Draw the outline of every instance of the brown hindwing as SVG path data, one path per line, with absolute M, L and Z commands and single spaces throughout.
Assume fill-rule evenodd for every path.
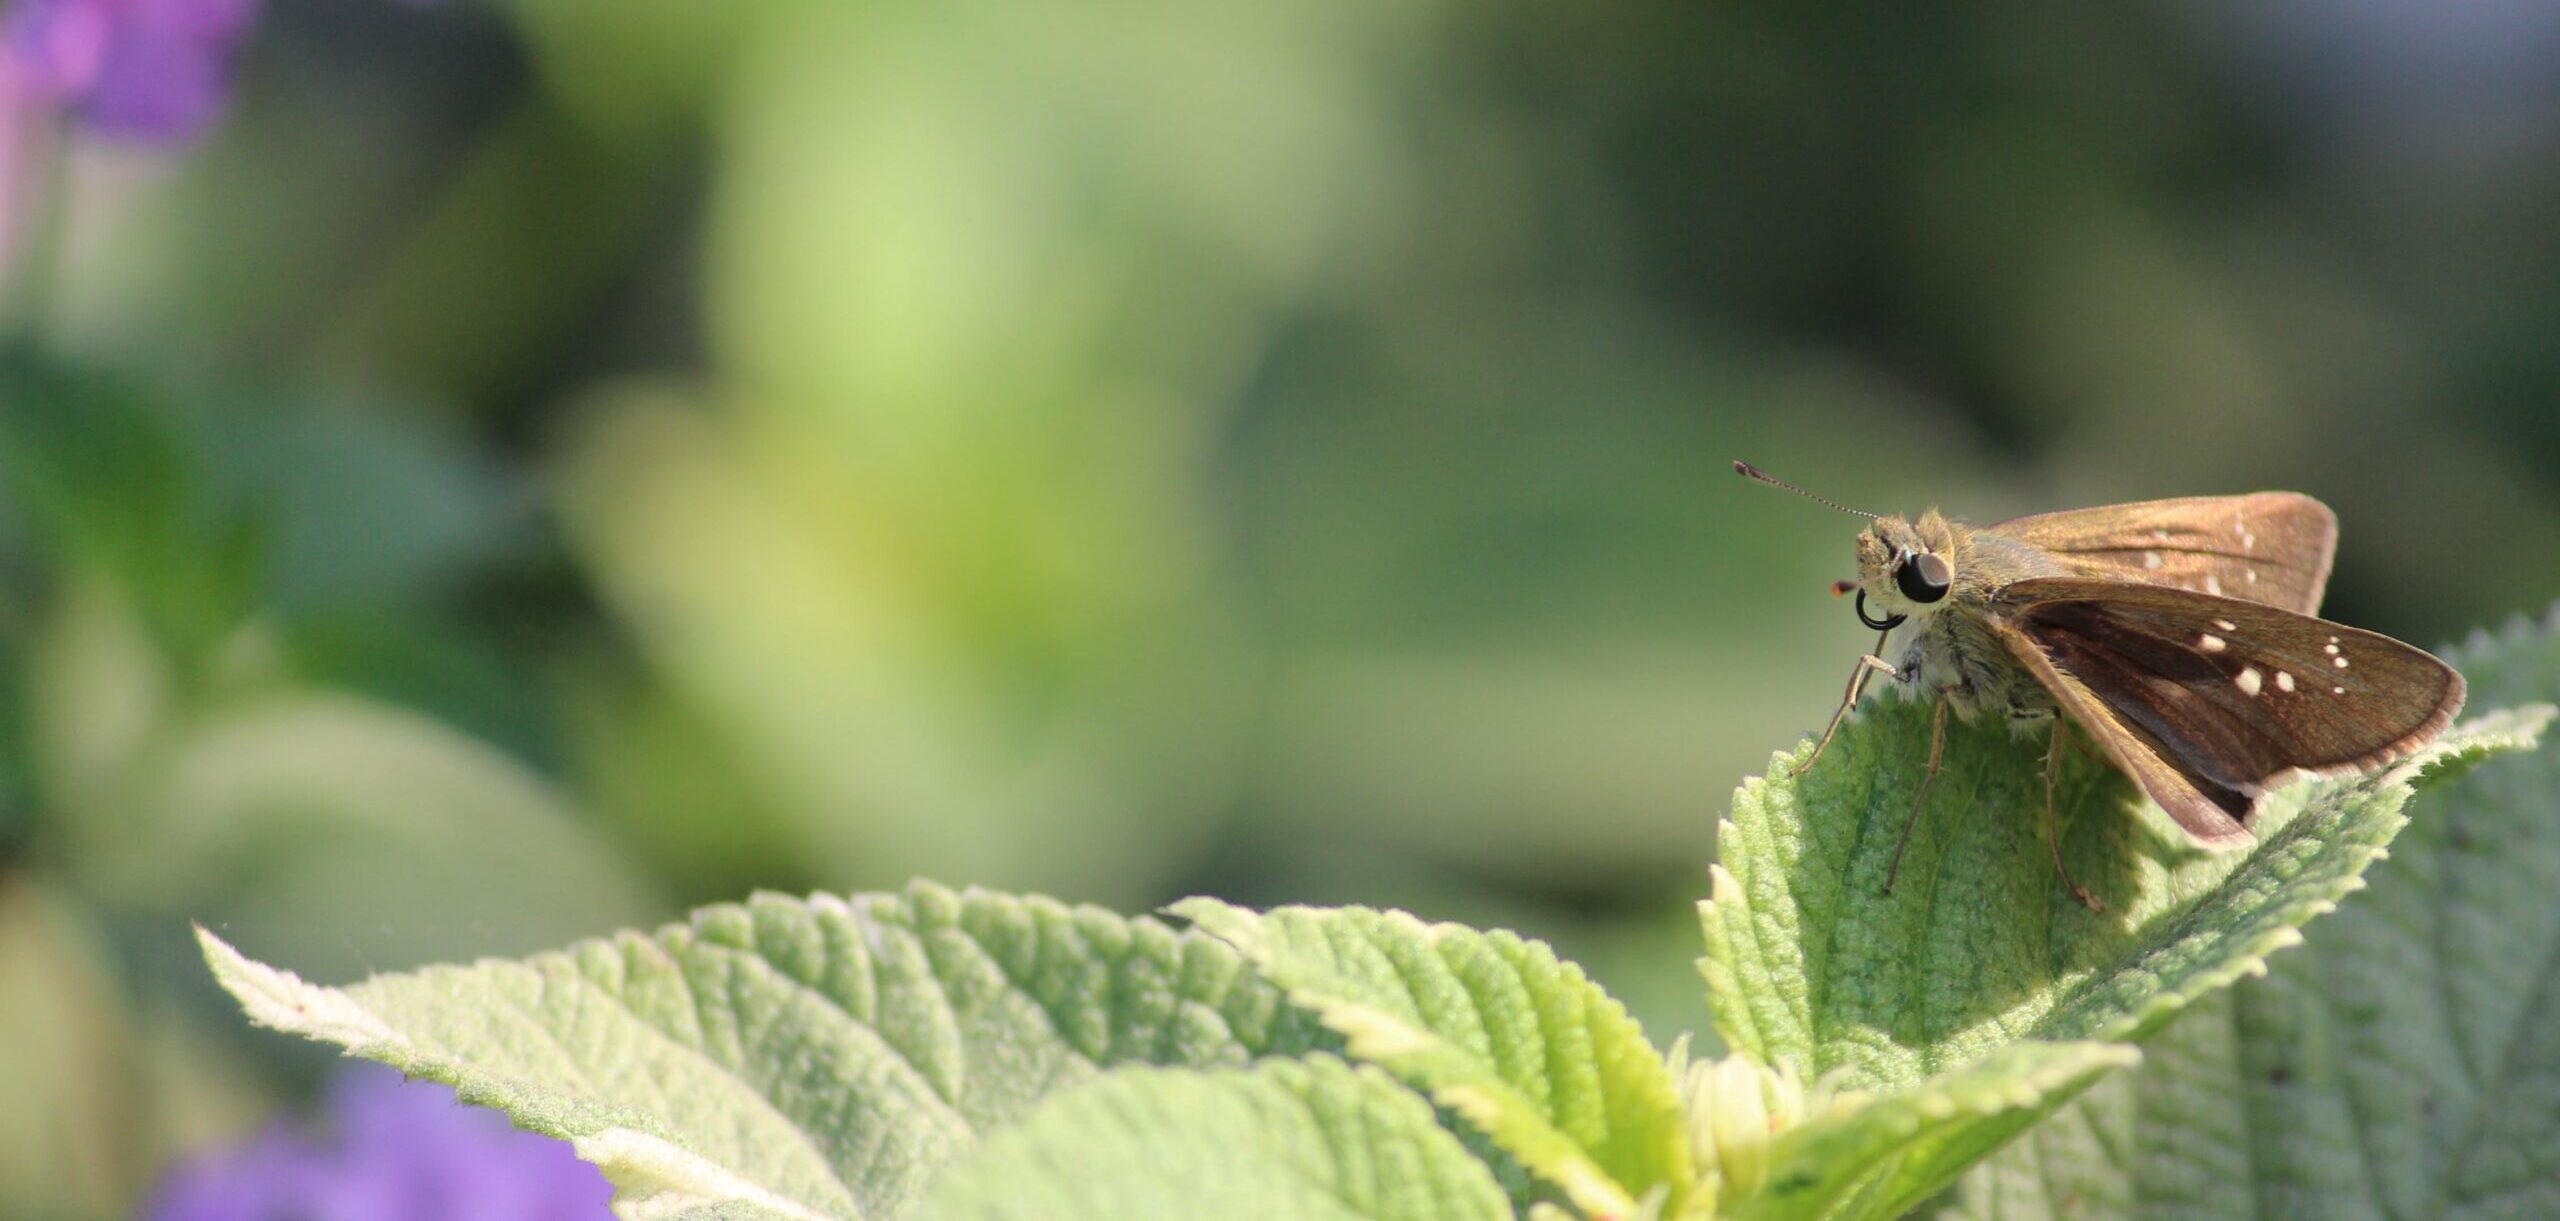
M 2265 792 L 2295 772 L 2343 774 L 2378 766 L 2414 751 L 2450 723 L 2465 697 L 2462 676 L 2433 656 L 2391 638 L 2248 601 L 2157 586 L 2078 578 L 2036 578 L 2012 583 L 1994 595 L 1992 617 L 2005 644 L 2055 696 L 2058 703 L 2186 829 L 2209 844 L 2239 839 Z

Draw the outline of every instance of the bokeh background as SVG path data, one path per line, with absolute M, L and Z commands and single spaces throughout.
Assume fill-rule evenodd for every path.
M 2414 0 L 1826 5 L 898 0 L 519 0 L 487 6 L 272 0 L 241 51 L 226 114 L 181 146 L 71 133 L 52 274 L 18 288 L 0 408 L 0 1216 L 124 1216 L 176 1155 L 241 1133 L 315 1088 L 323 1055 L 247 1029 L 195 961 L 187 920 L 318 979 L 542 948 L 750 892 L 883 888 L 919 875 L 1141 909 L 1182 895 L 1391 905 L 1550 937 L 1664 1029 L 1700 1023 L 1689 916 L 1731 786 L 1824 717 L 1866 635 L 1824 586 L 1849 571 L 1854 520 L 1731 477 L 1736 456 L 1862 507 L 1997 517 L 2112 500 L 2281 486 L 2324 497 L 2345 522 L 2331 613 L 2427 644 L 2550 602 L 2560 579 L 2560 7 Z

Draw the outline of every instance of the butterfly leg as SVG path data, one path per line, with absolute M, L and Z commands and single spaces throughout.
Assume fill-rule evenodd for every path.
M 2084 735 L 2071 738 L 2071 746 L 2075 752 L 2090 762 L 2112 769 L 2117 765 Z M 2069 726 L 2068 718 L 2056 717 L 2056 733 L 2060 736 Z
M 2064 739 L 2069 731 L 2067 719 L 2056 717 L 2053 729 L 2053 736 L 2048 748 L 2045 772 L 2045 821 L 2048 841 L 2054 865 L 2065 886 L 2080 903 L 2094 913 L 2104 912 L 2104 904 L 2084 887 L 2071 878 L 2060 854 L 2058 820 L 2056 812 L 2056 792 L 2064 747 Z
M 1899 835 L 1888 871 L 1884 892 L 1890 894 L 1897 878 L 1900 863 L 1933 781 L 1941 769 L 1944 734 L 1949 704 L 1950 687 L 1941 685 L 1933 714 L 1931 746 L 1925 771 L 1910 813 Z
M 1800 776 L 1809 770 L 1827 747 L 1847 715 L 1863 694 L 1863 687 L 1872 675 L 1880 672 L 1892 677 L 1897 671 L 1881 656 L 1890 633 L 1888 629 L 1881 633 L 1874 652 L 1859 657 L 1845 695 L 1811 754 L 1790 770 L 1790 775 Z

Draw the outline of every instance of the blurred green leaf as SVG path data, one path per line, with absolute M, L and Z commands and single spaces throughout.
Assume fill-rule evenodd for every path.
M 623 143 L 666 142 L 688 135 L 715 110 L 719 87 L 736 72 L 744 50 L 759 31 L 792 14 L 793 0 L 772 0 L 752 5 L 700 5 L 681 0 L 632 0 L 606 10 L 568 0 L 505 0 L 502 6 L 521 33 L 546 86 L 564 108 L 591 129 Z
M 921 874 L 1140 900 L 1195 855 L 1228 808 L 1247 706 L 1246 669 L 1221 587 L 1194 541 L 1167 533 L 1183 515 L 1147 472 L 1019 466 L 1002 440 L 989 453 L 957 454 L 919 487 L 920 470 L 873 479 L 860 458 L 817 445 L 807 431 L 702 410 L 664 389 L 616 394 L 579 439 L 561 502 L 570 540 L 653 668 L 652 682 L 690 707 L 657 729 L 705 733 L 704 757 L 735 756 L 761 807 L 790 822 L 770 870 L 885 883 Z M 1129 484 L 1096 500 L 1096 480 Z
M 495 562 L 527 553 L 526 526 L 533 513 L 529 487 L 505 477 L 488 455 L 470 448 L 470 437 L 394 403 L 230 391 L 212 395 L 216 405 L 188 437 L 189 459 L 210 492 L 224 501 L 254 507 L 265 537 L 260 590 L 264 602 L 289 615 L 330 607 L 403 607 L 452 595 L 458 582 Z
M 0 1214 L 14 1218 L 128 1217 L 168 1156 L 211 1137 L 233 1135 L 250 1127 L 267 1100 L 265 1088 L 201 1029 L 177 1020 L 168 1006 L 132 986 L 132 973 L 107 925 L 65 888 L 26 871 L 0 868 L 0 1009 L 0 1173 Z
M 448 413 L 487 411 L 543 379 L 561 349 L 610 304 L 637 265 L 663 256 L 653 248 L 664 214 L 688 185 L 665 133 L 592 111 L 567 116 L 547 98 L 527 97 L 475 129 L 470 149 L 442 177 L 417 219 L 398 234 L 398 249 L 382 272 L 326 319 L 327 335 L 313 344 L 336 362 L 364 367 L 400 386 L 436 395 Z M 636 28 L 621 19 L 652 6 L 617 4 L 611 20 L 575 23 L 598 36 L 585 52 L 623 41 L 602 30 Z M 725 21 L 733 6 L 719 6 L 711 21 Z
M 131 907 L 182 915 L 224 927 L 268 953 L 343 968 L 526 950 L 603 924 L 639 922 L 665 910 L 649 886 L 538 777 L 501 753 L 412 713 L 358 698 L 311 694 L 280 696 L 216 712 L 154 742 L 108 797 L 66 827 L 68 863 L 90 892 Z
M 0 480 L 59 570 L 104 575 L 129 597 L 159 644 L 180 658 L 194 659 L 235 628 L 256 603 L 264 573 L 262 524 L 246 504 L 218 497 L 180 420 L 157 394 L 124 375 L 64 364 L 12 347 L 0 351 Z
M 413 712 L 360 697 L 296 688 L 267 676 L 218 699 L 178 702 L 166 658 L 155 651 L 119 598 L 90 584 L 69 591 L 36 641 L 28 694 L 46 859 L 88 897 L 123 911 L 174 914 L 223 925 L 267 952 L 351 969 L 378 960 L 407 962 L 538 947 L 598 926 L 647 920 L 665 910 L 650 890 L 541 777 L 494 748 Z
M 464 577 L 524 548 L 519 536 L 530 503 L 459 439 L 375 406 L 149 383 L 129 374 L 17 353 L 0 360 L 0 482 L 50 563 L 55 584 L 103 577 L 132 605 L 184 680 L 259 611 L 294 616 L 409 610 L 451 595 Z
M 12 999 L 0 1008 L 0 1133 L 0 1212 L 19 1217 L 109 1215 L 128 1207 L 155 1155 L 158 1133 L 120 1123 L 139 1083 L 129 1062 L 138 1040 L 106 946 L 95 930 L 84 928 L 78 909 L 14 871 L 0 870 L 0 994 Z
M 276 626 L 277 663 L 297 684 L 343 691 L 419 713 L 498 748 L 536 768 L 552 769 L 564 752 L 561 710 L 547 672 L 527 670 L 548 664 L 548 651 L 503 633 L 492 633 L 429 607 L 394 608 L 379 606 L 338 608 L 300 615 Z
M 703 322 L 717 376 L 625 383 L 597 392 L 568 443 L 563 513 L 576 554 L 666 690 L 713 741 L 695 756 L 737 758 L 761 808 L 793 823 L 770 868 L 809 870 L 837 886 L 923 874 L 1148 903 L 1198 860 L 1233 805 L 1255 702 L 1250 619 L 1227 570 L 1203 472 L 1220 418 L 1259 363 L 1263 331 L 1308 280 L 1345 209 L 1402 172 L 1369 122 L 1391 103 L 1362 84 L 1370 63 L 1411 44 L 1415 20 L 1352 3 L 1210 13 L 1108 2 L 1026 21 L 1018 9 L 973 1 L 929 9 L 770 5 L 734 22 L 650 12 L 594 46 L 634 42 L 688 60 L 714 44 L 737 50 L 714 70 Z M 579 23 L 564 7 L 530 0 L 520 10 L 590 99 L 640 81 L 560 32 Z M 677 94 L 703 79 L 679 70 Z
M 679 903 L 708 904 L 760 889 L 790 892 L 820 889 L 831 872 L 813 848 L 814 835 L 800 818 L 774 808 L 771 787 L 750 771 L 748 753 L 698 706 L 631 667 L 593 659 L 572 667 L 564 716 L 575 781 L 586 807 L 674 889 Z

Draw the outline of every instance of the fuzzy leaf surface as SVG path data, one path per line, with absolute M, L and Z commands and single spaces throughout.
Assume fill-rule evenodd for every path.
M 2261 821 L 2255 848 L 2221 854 L 2196 848 L 2123 778 L 2088 757 L 2068 760 L 2055 796 L 2070 870 L 2107 903 L 2105 914 L 2088 913 L 2058 884 L 2043 837 L 2043 742 L 2015 740 L 2003 724 L 1949 721 L 1944 769 L 1913 832 L 1896 891 L 1883 893 L 1888 860 L 1921 778 L 1930 732 L 1927 708 L 1888 699 L 1870 706 L 1803 777 L 1788 774 L 1811 744 L 1775 758 L 1769 775 L 1738 790 L 1703 913 L 1711 1016 L 1727 1045 L 1859 1088 L 1896 1088 L 1969 1064 L 2014 1041 L 2141 1040 L 2194 1000 L 2266 967 L 2267 954 L 2300 941 L 2302 926 L 2348 893 L 2405 822 L 2414 783 L 2433 768 L 2531 742 L 2548 710 L 2475 717 L 2411 758 L 2371 776 L 2301 782 L 2281 792 Z
M 1270 1060 L 1244 1070 L 1129 1069 L 1060 1093 L 1019 1124 L 996 1134 L 938 1184 L 918 1215 L 937 1221 L 1048 1221 L 1053 1218 L 1108 1218 L 1112 1221 L 1182 1221 L 1202 1217 L 1343 1221 L 1496 1221 L 1513 1213 L 1492 1172 L 1441 1125 L 1427 1101 L 1374 1068 L 1354 1068 L 1328 1055 L 1297 1062 Z
M 1266 975 L 1349 1040 L 1349 1050 L 1428 1091 L 1528 1169 L 1558 1186 L 1587 1213 L 1625 1215 L 1649 1190 L 1664 1189 L 1675 1208 L 1692 1176 L 1680 1110 L 1662 1059 L 1624 1008 L 1581 971 L 1538 941 L 1368 909 L 1283 908 L 1262 914 L 1197 897 L 1169 909 L 1238 949 Z
M 249 959 L 200 931 L 214 973 L 258 1023 L 339 1045 L 356 1055 L 455 1086 L 465 1100 L 506 1111 L 520 1126 L 570 1141 L 616 1183 L 616 1209 L 626 1217 L 762 1216 L 872 1218 L 902 1215 L 939 1170 L 1055 1092 L 1116 1065 L 1236 1066 L 1264 1053 L 1297 1054 L 1326 1036 L 1219 941 L 1087 908 L 917 884 L 897 895 L 758 899 L 704 909 L 653 934 L 626 933 L 531 957 L 384 975 L 344 988 L 319 987 Z
M 2369 885 L 2313 931 L 2303 949 L 2273 959 L 2268 973 L 2200 1006 L 2154 1040 L 2144 1069 L 2108 1082 L 1966 1178 L 1945 1211 L 1960 1216 L 2313 1216 L 2346 1218 L 2533 1217 L 2560 1215 L 2560 903 L 2560 755 L 2549 751 L 2490 761 L 2420 794 L 2388 857 L 2364 875 Z M 2560 699 L 2560 618 L 2477 636 L 2451 656 L 2484 706 Z
M 1786 1133 L 1779 1141 L 1766 1188 L 1732 1205 L 1729 1214 L 1747 1221 L 1793 1221 L 1816 1218 L 1898 1218 L 1948 1184 L 1969 1165 L 2041 1119 L 2106 1072 L 2138 1063 L 2141 1054 L 2122 1044 L 2025 1042 L 2000 1050 L 1967 1067 L 1811 1121 Z

